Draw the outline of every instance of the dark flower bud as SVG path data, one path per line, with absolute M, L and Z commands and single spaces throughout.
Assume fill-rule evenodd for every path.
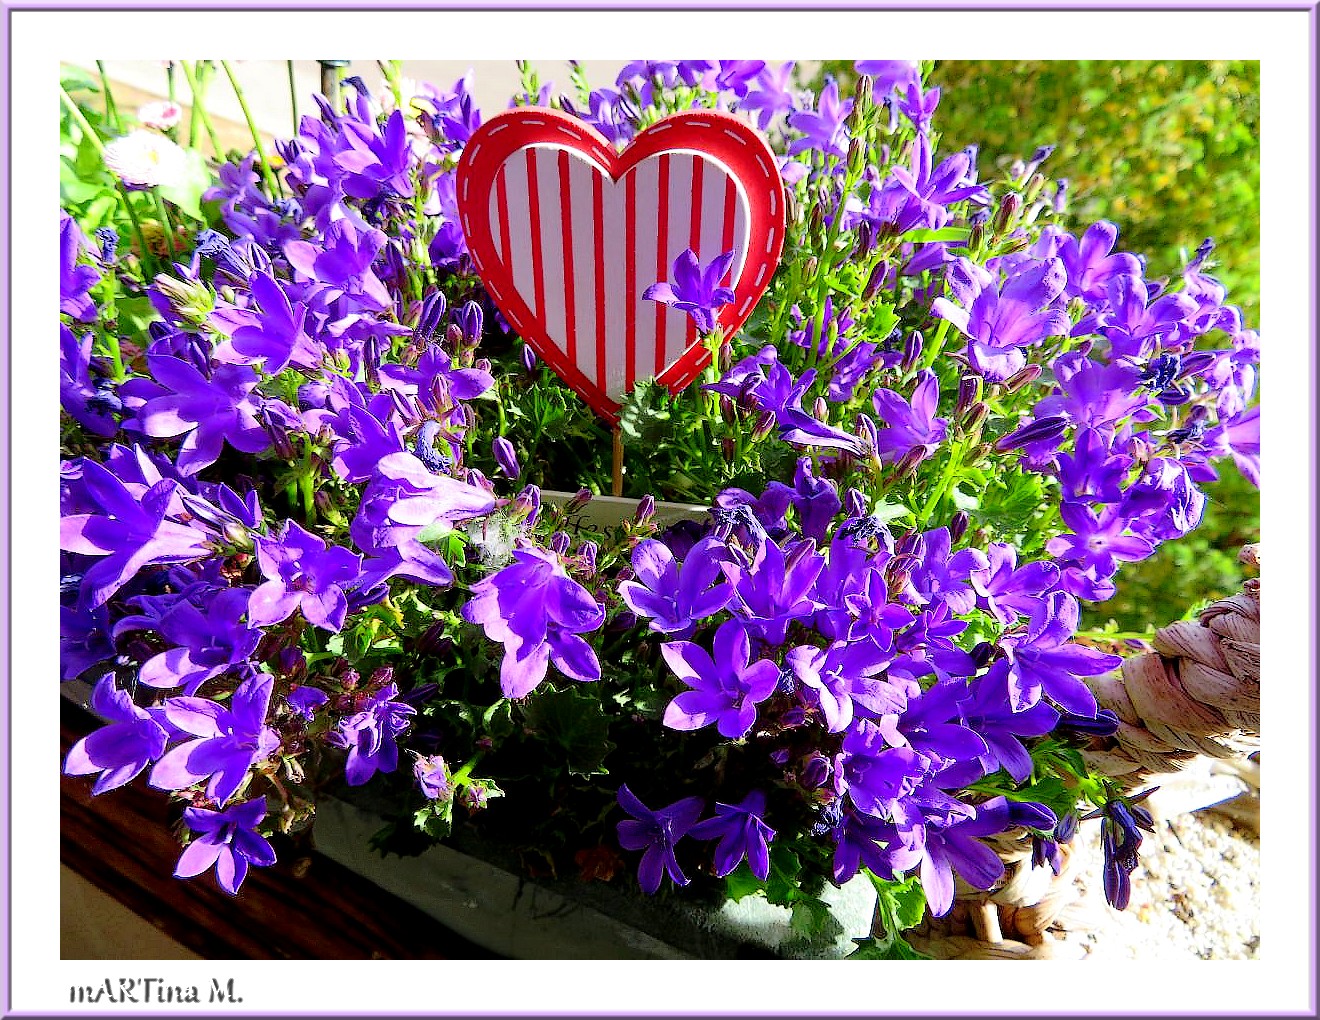
M 117 249 L 119 241 L 119 234 L 113 227 L 105 226 L 97 229 L 94 233 L 95 238 L 100 244 L 99 260 L 107 267 L 114 265 L 117 259 Z
M 770 752 L 769 757 L 772 762 L 781 766 L 787 764 L 791 754 L 787 748 L 777 748 Z
M 489 793 L 483 785 L 464 785 L 459 795 L 462 806 L 470 812 L 474 812 L 484 809 L 487 805 Z
M 721 450 L 726 463 L 731 464 L 735 463 L 736 459 L 736 441 L 731 437 L 726 437 L 721 440 Z
M 550 549 L 555 553 L 562 556 L 568 550 L 571 540 L 570 536 L 566 532 L 560 531 L 556 531 L 552 537 L 550 543 Z
M 902 359 L 900 365 L 902 371 L 906 373 L 914 370 L 920 362 L 924 346 L 924 337 L 920 331 L 913 331 L 905 339 Z
M 296 459 L 296 454 L 283 423 L 276 419 L 268 407 L 264 406 L 258 411 L 258 419 L 267 433 L 271 438 L 273 447 L 277 456 L 284 460 L 291 461 Z
M 567 513 L 574 513 L 581 510 L 593 497 L 592 491 L 584 487 L 578 490 L 565 506 Z
M 579 547 L 578 554 L 583 568 L 588 575 L 596 574 L 599 546 L 595 541 L 586 541 Z
M 307 670 L 307 663 L 303 652 L 297 647 L 289 646 L 281 649 L 276 657 L 275 667 L 280 675 L 292 680 L 297 680 L 304 676 Z
M 728 425 L 733 426 L 737 424 L 738 416 L 737 410 L 731 398 L 726 394 L 721 394 L 719 398 L 719 407 L 722 419 Z
M 845 494 L 844 501 L 845 513 L 850 517 L 858 518 L 866 516 L 867 511 L 867 501 L 865 495 L 859 490 L 855 488 L 849 488 Z
M 455 323 L 450 323 L 446 329 L 445 336 L 445 345 L 452 350 L 457 351 L 463 346 L 463 332 L 461 327 Z
M 1115 733 L 1119 726 L 1119 719 L 1113 711 L 1108 709 L 1100 709 L 1094 719 L 1072 713 L 1063 713 L 1056 727 L 1056 731 L 1079 736 L 1088 736 L 1107 737 Z
M 970 654 L 978 669 L 983 667 L 993 660 L 996 652 L 996 646 L 990 642 L 982 641 L 972 648 Z
M 732 365 L 732 358 L 733 356 L 731 343 L 726 340 L 721 343 L 718 351 L 717 366 L 721 373 L 727 373 Z
M 985 241 L 985 227 L 983 223 L 975 223 L 969 232 L 968 245 L 971 250 L 979 250 Z
M 434 343 L 441 328 L 447 307 L 447 302 L 445 296 L 442 292 L 436 291 L 427 297 L 422 303 L 414 336 L 421 341 L 428 343 Z
M 645 525 L 651 520 L 655 512 L 655 498 L 651 495 L 647 493 L 639 502 L 634 515 L 634 522 L 638 525 Z
M 831 760 L 818 752 L 813 752 L 804 763 L 801 772 L 800 784 L 806 789 L 818 789 L 830 782 L 833 777 L 834 770 Z
M 895 469 L 896 479 L 900 481 L 910 477 L 915 477 L 919 465 L 925 458 L 926 454 L 923 447 L 915 447 L 907 452 L 898 462 Z
M 346 692 L 354 692 L 358 687 L 361 679 L 359 673 L 355 670 L 351 668 L 346 668 L 340 676 L 340 686 Z
M 776 418 L 773 412 L 768 410 L 762 412 L 758 418 L 752 430 L 751 435 L 753 441 L 758 442 L 766 438 L 774 428 L 776 423 Z
M 881 259 L 874 266 L 863 289 L 862 296 L 864 301 L 872 300 L 882 288 L 889 273 L 890 267 L 888 260 Z
M 1213 365 L 1218 361 L 1218 356 L 1211 352 L 1192 352 L 1182 357 L 1179 378 L 1185 378 L 1200 374 Z
M 479 344 L 483 333 L 484 318 L 481 306 L 473 301 L 469 301 L 455 313 L 456 322 L 460 327 L 464 338 L 470 345 L 475 346 Z
M 445 654 L 453 648 L 453 641 L 447 633 L 447 625 L 442 622 L 434 624 L 418 636 L 413 646 L 413 650 L 418 654 L 431 656 Z
M 874 242 L 874 234 L 873 229 L 869 221 L 863 220 L 856 229 L 856 242 L 854 250 L 854 258 L 864 258 L 870 251 Z
M 392 666 L 383 666 L 373 671 L 369 681 L 369 686 L 374 689 L 382 688 L 393 682 L 394 674 L 394 670 Z
M 1021 215 L 1023 204 L 1022 198 L 1016 192 L 1011 192 L 1003 196 L 993 219 L 993 225 L 996 232 L 1002 234 L 1008 233 Z
M 978 401 L 969 408 L 962 420 L 962 428 L 968 433 L 975 432 L 984 422 L 988 414 L 987 404 Z
M 819 269 L 819 259 L 814 255 L 807 258 L 804 263 L 803 270 L 804 278 L 810 280 L 815 278 Z
M 1008 392 L 1015 392 L 1037 380 L 1042 374 L 1042 366 L 1033 363 L 1027 365 L 1006 380 L 1004 384 L 1005 388 Z
M 1060 843 L 1067 843 L 1071 841 L 1078 828 L 1078 817 L 1075 812 L 1067 812 L 1057 823 L 1054 830 L 1054 839 Z
M 860 111 L 864 112 L 872 103 L 874 80 L 872 76 L 864 74 L 858 77 L 854 92 L 854 104 L 851 112 L 856 114 Z
M 822 205 L 815 203 L 812 207 L 808 215 L 808 227 L 809 233 L 813 236 L 820 237 L 824 237 L 824 211 Z M 807 272 L 809 278 L 815 276 L 814 272 Z
M 1032 444 L 1056 439 L 1063 435 L 1069 423 L 1069 418 L 1061 415 L 1053 415 L 1035 420 L 1009 434 L 1002 437 L 994 444 L 996 451 L 1005 452 Z
M 965 510 L 958 510 L 953 516 L 950 521 L 949 528 L 951 542 L 956 543 L 963 537 L 967 530 L 970 520 L 969 516 Z
M 511 442 L 502 436 L 497 436 L 492 443 L 492 453 L 499 467 L 509 479 L 514 480 L 520 477 L 521 471 L 516 451 Z
M 1033 202 L 1038 198 L 1048 180 L 1043 175 L 1034 172 L 1024 191 L 1024 198 L 1027 203 Z
M 964 376 L 960 381 L 954 411 L 955 417 L 961 417 L 971 405 L 981 399 L 983 387 L 982 379 L 977 376 Z

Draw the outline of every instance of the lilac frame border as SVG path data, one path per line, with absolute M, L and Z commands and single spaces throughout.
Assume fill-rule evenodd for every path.
M 629 3 L 612 0 L 575 0 L 565 3 L 507 0 L 439 6 L 432 0 L 390 0 L 386 4 L 366 6 L 359 0 L 286 0 L 268 5 L 247 0 L 231 3 L 180 0 L 152 3 L 112 0 L 96 3 L 22 2 L 0 1 L 0 47 L 8 72 L 0 83 L 0 163 L 6 170 L 6 188 L 0 203 L 0 233 L 5 239 L 6 263 L 13 267 L 15 248 L 9 217 L 14 198 L 11 165 L 10 107 L 14 99 L 11 20 L 13 11 L 109 11 L 138 12 L 157 10 L 267 12 L 318 10 L 375 12 L 429 10 L 474 11 L 754 11 L 758 10 L 926 12 L 1067 11 L 1179 11 L 1308 12 L 1311 109 L 1309 193 L 1320 217 L 1320 110 L 1320 68 L 1320 11 L 1315 0 L 1253 4 L 1239 0 L 1164 0 L 1152 4 L 1136 0 L 1021 0 L 1017 2 L 952 0 L 880 2 L 876 0 L 827 0 L 819 4 L 797 0 L 673 0 L 662 4 L 651 0 Z M 10 910 L 11 805 L 8 778 L 14 774 L 11 741 L 13 654 L 11 609 L 13 588 L 11 565 L 13 485 L 11 461 L 13 362 L 12 276 L 4 279 L 3 366 L 4 391 L 0 394 L 0 498 L 5 530 L 0 545 L 0 615 L 3 619 L 2 642 L 7 652 L 0 660 L 0 677 L 5 695 L 0 701 L 0 738 L 5 753 L 0 763 L 6 781 L 0 784 L 0 872 L 0 909 L 5 917 L 0 942 L 4 957 L 0 986 L 0 1017 L 50 1017 L 67 1015 L 46 1011 L 14 1012 L 11 1000 L 13 920 Z M 1310 420 L 1312 439 L 1320 438 L 1320 300 L 1313 289 L 1310 302 L 1313 369 Z M 669 1011 L 628 1013 L 547 1012 L 530 1014 L 505 1012 L 479 1014 L 484 1017 L 560 1016 L 703 1016 L 709 1013 Z M 1314 689 L 1320 678 L 1320 639 L 1312 632 L 1308 650 L 1312 691 L 1312 735 L 1319 740 Z M 1312 463 L 1309 523 L 1313 538 L 1320 523 L 1320 473 Z M 1317 968 L 1313 960 L 1309 985 L 1309 1012 L 1278 1011 L 1256 1014 L 1262 1016 L 1317 1015 Z M 1312 270 L 1320 272 L 1320 226 L 1314 218 L 1309 228 Z M 1313 833 L 1308 855 L 1311 874 L 1315 880 L 1320 826 L 1313 815 Z M 358 1016 L 363 1014 L 321 1011 L 263 1014 L 274 1016 Z M 1126 1012 L 1075 1012 L 1056 1015 L 1081 1017 L 1141 1015 L 1140 1009 Z M 1311 607 L 1315 608 L 1320 570 L 1314 560 L 1310 566 Z M 1309 931 L 1312 950 L 1317 948 L 1317 904 L 1311 902 Z M 192 1017 L 227 1017 L 249 1015 L 238 1011 L 212 1012 L 189 1012 Z M 1309 752 L 1310 775 L 1316 777 L 1317 755 L 1315 738 Z M 405 1017 L 446 1015 L 411 1011 L 377 1015 Z M 723 1016 L 786 1016 L 761 1010 L 757 1013 L 719 1013 Z M 1168 1012 L 1162 1016 L 1210 1016 L 1238 1014 Z M 131 1015 L 120 1011 L 87 1011 L 78 1015 Z M 957 1013 L 922 1013 L 930 1017 L 963 1016 Z M 831 1013 L 835 1016 L 871 1016 L 875 1013 Z M 1028 1015 L 1018 1012 L 979 1015 Z

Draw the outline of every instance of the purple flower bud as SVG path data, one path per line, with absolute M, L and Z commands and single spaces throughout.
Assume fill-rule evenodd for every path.
M 718 354 L 717 365 L 721 373 L 727 373 L 732 365 L 732 345 L 727 340 L 721 343 Z
M 296 459 L 296 454 L 283 423 L 275 417 L 267 406 L 263 406 L 258 413 L 258 418 L 266 432 L 270 435 L 276 455 L 281 459 L 291 461 Z
M 465 785 L 460 794 L 460 799 L 464 808 L 471 812 L 483 810 L 487 805 L 489 795 L 485 787 L 480 785 Z
M 1069 423 L 1069 418 L 1060 414 L 1037 419 L 1001 438 L 995 444 L 995 449 L 1000 452 L 1005 452 L 1035 443 L 1056 439 L 1063 435 Z
M 762 412 L 752 430 L 751 437 L 754 442 L 759 442 L 768 436 L 773 429 L 776 423 L 776 419 L 774 413 L 768 410 Z
M 493 439 L 492 448 L 493 456 L 500 468 L 510 480 L 515 480 L 520 477 L 521 471 L 514 446 L 511 442 L 502 436 L 498 436 Z
M 578 490 L 565 506 L 566 511 L 571 514 L 580 511 L 593 497 L 593 493 L 588 489 L 584 487 Z
M 902 371 L 909 372 L 916 368 L 920 360 L 924 345 L 924 337 L 920 331 L 914 331 L 905 338 L 902 360 L 900 364 Z
M 516 520 L 526 520 L 528 526 L 534 524 L 541 504 L 539 487 L 533 485 L 527 485 L 515 498 L 511 506 L 511 512 Z
M 889 273 L 890 266 L 887 260 L 881 259 L 873 268 L 862 291 L 862 300 L 871 301 L 882 288 Z
M 1065 212 L 1067 207 L 1067 193 L 1070 181 L 1066 178 L 1060 178 L 1056 183 L 1056 189 L 1053 201 L 1053 208 L 1056 214 L 1061 214 Z
M 1005 381 L 1004 385 L 1007 392 L 1015 392 L 1035 381 L 1041 376 L 1043 369 L 1039 364 L 1032 363 L 1025 366 Z
M 876 452 L 879 448 L 879 431 L 874 421 L 868 414 L 862 413 L 858 415 L 857 428 L 857 435 L 865 449 L 870 453 Z
M 737 410 L 731 398 L 726 394 L 721 394 L 719 398 L 719 407 L 722 418 L 726 424 L 733 426 L 737 424 Z
M 451 322 L 446 329 L 445 336 L 445 343 L 451 350 L 458 351 L 463 345 L 464 338 L 462 327 L 457 324 Z
M 999 234 L 1007 233 L 1017 221 L 1021 214 L 1023 206 L 1022 198 L 1013 191 L 1003 196 L 993 219 L 994 228 Z
M 896 479 L 902 480 L 910 476 L 915 476 L 918 466 L 926 456 L 925 448 L 920 447 L 913 447 L 898 462 L 895 469 Z
M 867 512 L 867 499 L 861 491 L 855 488 L 849 488 L 845 494 L 844 501 L 845 512 L 848 517 L 857 518 L 865 516 Z
M 1061 843 L 1066 843 L 1071 841 L 1078 828 L 1078 817 L 1075 812 L 1067 812 L 1056 825 L 1054 831 L 1054 839 Z
M 456 322 L 460 327 L 464 338 L 470 345 L 475 346 L 479 344 L 483 330 L 483 313 L 480 305 L 473 301 L 468 301 L 462 308 L 457 311 L 455 316 Z
M 570 536 L 566 532 L 560 531 L 556 531 L 552 537 L 550 543 L 551 550 L 558 555 L 563 555 L 568 550 L 571 540 Z
M 655 500 L 652 495 L 648 494 L 639 501 L 634 517 L 634 522 L 638 525 L 643 525 L 649 522 L 654 515 L 655 511 Z
M 726 463 L 731 464 L 735 463 L 736 459 L 736 443 L 732 437 L 726 437 L 721 440 L 721 450 Z
M 982 391 L 982 379 L 977 376 L 964 376 L 960 381 L 954 412 L 955 417 L 961 417 L 973 403 L 980 400 Z
M 417 325 L 414 331 L 414 336 L 419 340 L 426 343 L 435 343 L 443 322 L 447 307 L 447 303 L 443 292 L 436 291 L 425 299 L 422 303 Z
M 857 240 L 854 250 L 854 258 L 864 258 L 870 251 L 874 242 L 874 231 L 869 221 L 863 220 L 856 230 Z
M 965 510 L 958 510 L 951 519 L 949 524 L 950 540 L 952 543 L 956 543 L 963 537 L 966 532 L 970 522 L 969 516 Z
M 962 420 L 962 428 L 969 433 L 974 432 L 985 420 L 988 414 L 987 404 L 978 401 L 970 407 Z
M 771 752 L 769 756 L 772 762 L 781 766 L 787 764 L 790 756 L 790 751 L 786 748 L 778 748 Z
M 994 657 L 996 652 L 996 646 L 989 642 L 983 641 L 977 643 L 969 653 L 976 664 L 978 669 L 983 667 L 989 663 Z
M 538 359 L 533 349 L 528 345 L 524 344 L 522 351 L 522 363 L 525 370 L 529 373 L 534 372 Z
M 587 541 L 582 544 L 578 551 L 578 554 L 584 569 L 588 575 L 595 575 L 597 567 L 598 545 L 595 541 Z
M 829 417 L 829 405 L 824 396 L 818 396 L 814 402 L 813 407 L 813 415 L 819 422 L 827 422 Z
M 800 784 L 807 789 L 817 789 L 829 783 L 833 777 L 833 766 L 829 758 L 817 752 L 812 752 L 802 767 Z

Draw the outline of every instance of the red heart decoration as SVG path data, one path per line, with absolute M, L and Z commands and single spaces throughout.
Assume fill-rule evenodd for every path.
M 704 266 L 724 251 L 734 251 L 734 260 L 722 284 L 734 288 L 735 300 L 719 310 L 718 321 L 729 336 L 743 324 L 769 283 L 783 247 L 786 197 L 773 153 L 758 132 L 728 113 L 703 110 L 670 115 L 641 133 L 620 153 L 593 127 L 560 111 L 518 107 L 493 116 L 474 133 L 463 151 L 456 178 L 458 212 L 471 258 L 488 292 L 510 324 L 548 365 L 604 419 L 617 422 L 620 398 L 639 380 L 653 377 L 676 393 L 698 376 L 710 359 L 688 314 L 641 297 L 650 284 L 671 279 L 673 259 L 690 247 Z

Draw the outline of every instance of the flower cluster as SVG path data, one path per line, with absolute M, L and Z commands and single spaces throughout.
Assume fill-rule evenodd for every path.
M 1196 528 L 1217 463 L 1228 458 L 1259 483 L 1258 339 L 1209 272 L 1209 243 L 1174 278 L 1153 280 L 1107 222 L 1074 227 L 1036 159 L 982 181 L 973 151 L 937 152 L 938 94 L 911 62 L 862 62 L 856 93 L 792 88 L 792 69 L 749 60 L 629 63 L 612 86 L 557 96 L 524 64 L 521 103 L 558 106 L 621 147 L 662 115 L 698 106 L 725 109 L 770 135 L 790 195 L 787 254 L 756 314 L 732 337 L 717 330 L 732 253 L 683 251 L 645 296 L 688 314 L 714 356 L 704 378 L 680 395 L 641 383 L 621 409 L 624 481 L 641 504 L 616 524 L 584 511 L 611 484 L 611 437 L 507 328 L 471 264 L 456 216 L 453 165 L 481 120 L 465 80 L 446 90 L 389 78 L 381 97 L 350 80 L 343 109 L 325 99 L 271 162 L 261 150 L 216 168 L 211 224 L 175 207 L 168 256 L 84 224 L 61 217 L 61 677 L 95 682 L 91 706 L 106 724 L 69 750 L 64 769 L 108 791 L 138 777 L 186 803 L 181 878 L 210 869 L 229 893 L 307 826 L 321 780 L 412 788 L 415 828 L 437 840 L 460 824 L 484 824 L 535 857 L 563 856 L 606 880 L 635 852 L 641 889 L 716 882 L 824 910 L 813 889 L 867 871 L 882 888 L 915 874 L 932 913 L 950 909 L 956 878 L 988 890 L 1003 870 L 986 837 L 1026 829 L 1046 860 L 1085 809 L 1104 817 L 1110 899 L 1122 902 L 1145 816 L 1081 765 L 1075 748 L 1117 724 L 1087 683 L 1120 663 L 1080 622 L 1084 605 L 1109 599 L 1119 567 Z M 710 507 L 708 512 L 660 515 L 650 494 Z

